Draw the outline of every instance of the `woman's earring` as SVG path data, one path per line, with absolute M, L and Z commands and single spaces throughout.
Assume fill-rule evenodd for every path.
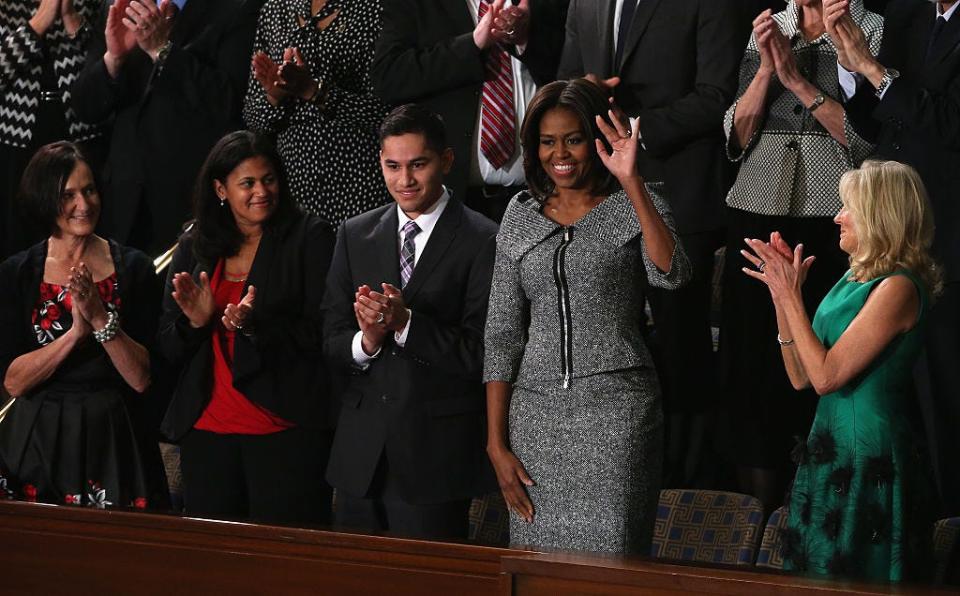
M 224 198 L 220 198 L 220 206 L 223 207 L 226 203 L 226 199 Z

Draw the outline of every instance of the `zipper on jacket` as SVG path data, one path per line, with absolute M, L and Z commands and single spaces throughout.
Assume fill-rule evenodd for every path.
M 566 249 L 572 239 L 573 229 L 568 226 L 563 228 L 563 238 L 554 255 L 553 271 L 558 293 L 558 308 L 561 325 L 561 371 L 563 379 L 563 389 L 569 388 L 572 375 L 572 320 L 570 310 L 569 291 L 565 269 L 565 255 Z

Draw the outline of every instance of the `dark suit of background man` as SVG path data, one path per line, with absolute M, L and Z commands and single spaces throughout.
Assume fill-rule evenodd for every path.
M 105 2 L 97 34 L 88 51 L 87 62 L 72 90 L 73 107 L 83 121 L 98 122 L 112 119 L 113 133 L 104 174 L 102 232 L 117 240 L 155 255 L 168 248 L 176 239 L 184 221 L 189 218 L 193 183 L 207 153 L 222 135 L 241 126 L 240 111 L 247 84 L 254 31 L 262 0 L 174 0 L 162 15 L 152 0 L 118 0 Z M 111 4 L 116 12 L 132 21 L 133 31 L 108 19 Z
M 837 41 L 841 80 L 848 79 L 847 88 L 853 95 L 846 110 L 857 128 L 876 140 L 876 156 L 907 163 L 916 168 L 925 184 L 932 204 L 936 229 L 932 252 L 945 268 L 944 293 L 933 306 L 927 328 L 926 357 L 921 361 L 917 377 L 920 397 L 947 515 L 960 515 L 960 450 L 956 446 L 956 434 L 960 426 L 960 199 L 960 20 L 960 2 L 929 2 L 925 0 L 891 0 L 885 15 L 885 29 L 880 53 L 874 60 L 850 27 L 843 27 L 850 17 L 844 16 L 835 28 L 828 25 L 828 33 Z M 856 71 L 859 82 L 843 72 L 843 68 Z M 825 9 L 835 3 L 825 1 Z
M 709 320 L 714 252 L 722 243 L 724 199 L 731 180 L 723 150 L 722 119 L 736 92 L 738 67 L 746 30 L 738 20 L 742 8 L 724 0 L 571 0 L 567 17 L 566 35 L 558 78 L 595 75 L 600 81 L 619 76 L 621 80 L 612 90 L 617 104 L 631 117 L 637 117 L 644 149 L 639 156 L 639 171 L 647 181 L 665 181 L 665 195 L 672 208 L 685 249 L 693 266 L 694 280 L 680 291 L 648 290 L 656 331 L 655 346 L 659 346 L 658 370 L 664 393 L 664 405 L 668 416 L 667 485 L 688 484 L 697 458 L 696 440 L 702 435 L 702 414 L 715 395 L 711 330 Z M 681 472 L 684 456 L 689 460 L 686 473 Z
M 510 198 L 525 185 L 519 139 L 519 132 L 526 106 L 538 86 L 554 80 L 562 40 L 566 0 L 531 0 L 515 7 L 508 2 L 510 12 L 523 8 L 527 14 L 516 27 L 507 26 L 510 35 L 478 20 L 480 0 L 383 0 L 384 26 L 377 45 L 371 72 L 375 92 L 388 104 L 417 102 L 429 107 L 443 118 L 457 159 L 445 181 L 454 196 L 498 222 Z M 505 162 L 498 165 L 496 156 L 487 156 L 481 146 L 481 132 L 485 125 L 481 118 L 484 95 L 491 92 L 484 80 L 493 79 L 499 55 L 510 62 L 505 86 L 511 106 L 504 118 L 509 126 Z M 505 49 L 518 53 L 514 44 L 527 42 L 519 59 L 504 53 Z
M 496 225 L 451 196 L 441 183 L 455 156 L 446 143 L 442 120 L 424 107 L 412 105 L 394 109 L 381 128 L 381 163 L 387 187 L 396 202 L 348 220 L 340 227 L 323 306 L 325 310 L 325 355 L 329 363 L 352 374 L 346 388 L 327 473 L 328 481 L 338 490 L 335 523 L 339 528 L 379 531 L 424 538 L 467 538 L 469 499 L 495 487 L 485 453 L 485 399 L 481 376 L 484 356 L 483 339 L 495 249 Z

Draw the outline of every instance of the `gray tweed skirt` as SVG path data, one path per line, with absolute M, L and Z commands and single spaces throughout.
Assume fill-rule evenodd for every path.
M 510 522 L 511 544 L 535 548 L 649 554 L 661 479 L 663 419 L 658 381 L 653 368 L 640 368 L 573 379 L 568 390 L 558 386 L 532 386 L 521 382 L 514 386 L 509 413 L 511 449 L 524 465 L 535 485 L 527 489 L 534 507 L 534 522 L 528 523 L 513 513 Z

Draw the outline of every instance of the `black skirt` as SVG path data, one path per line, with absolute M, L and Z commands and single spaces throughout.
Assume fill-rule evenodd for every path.
M 82 505 L 101 508 L 115 506 L 142 509 L 167 501 L 151 471 L 156 467 L 144 465 L 143 441 L 139 441 L 125 403 L 125 397 L 121 389 L 76 385 L 55 385 L 16 400 L 0 427 L 0 488 L 6 497 L 47 503 Z
M 777 338 L 776 316 L 769 290 L 763 283 L 744 274 L 741 268 L 753 266 L 738 252 L 745 247 L 743 238 L 755 238 L 768 241 L 772 231 L 779 231 L 790 245 L 804 243 L 804 254 L 817 256 L 803 287 L 804 304 L 811 319 L 822 299 L 848 267 L 847 255 L 839 249 L 839 227 L 829 218 L 798 218 L 762 215 L 728 208 L 728 232 L 727 253 L 724 264 L 720 345 L 720 371 L 727 423 L 722 441 L 728 459 L 737 465 L 769 469 L 792 470 L 789 454 L 796 436 L 806 437 L 809 432 L 818 398 L 812 390 L 796 391 L 791 385 L 787 376 Z

